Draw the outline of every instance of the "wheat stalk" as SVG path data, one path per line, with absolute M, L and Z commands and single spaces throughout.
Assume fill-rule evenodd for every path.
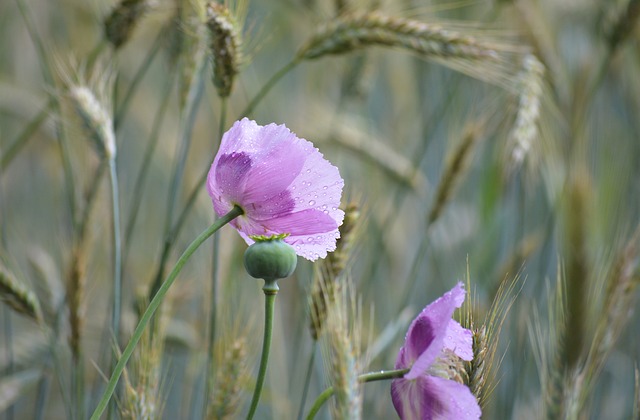
M 219 96 L 223 98 L 228 97 L 231 93 L 235 78 L 239 72 L 242 61 L 242 49 L 243 43 L 240 24 L 228 8 L 224 5 L 211 2 L 207 6 L 207 26 L 210 36 L 210 49 L 213 56 L 213 83 L 217 90 Z
M 327 315 L 328 307 L 335 301 L 341 290 L 341 283 L 337 281 L 338 277 L 345 269 L 351 253 L 355 236 L 359 227 L 360 215 L 359 207 L 354 202 L 346 206 L 343 223 L 340 227 L 340 237 L 336 243 L 336 250 L 328 255 L 326 259 L 321 262 L 319 269 L 315 274 L 310 296 L 310 329 L 313 339 L 317 340 L 323 329 Z
M 0 300 L 6 304 L 16 312 L 27 317 L 32 319 L 37 322 L 42 321 L 40 305 L 36 295 L 7 268 L 0 262 Z
M 150 7 L 150 2 L 147 0 L 122 0 L 113 10 L 104 22 L 105 37 L 117 50 L 128 41 L 135 27 L 143 15 Z
M 476 142 L 480 135 L 479 125 L 470 125 L 466 130 L 461 141 L 456 147 L 447 163 L 436 192 L 434 202 L 427 218 L 427 222 L 428 226 L 432 225 L 439 217 L 445 207 L 448 203 L 459 181 L 466 172 L 467 164 Z
M 545 69 L 544 65 L 532 54 L 527 54 L 523 60 L 523 68 L 518 77 L 518 89 L 519 95 L 518 104 L 518 108 L 514 125 L 509 136 L 512 150 L 511 155 L 511 159 L 514 167 L 519 166 L 524 160 L 531 148 L 539 133 L 538 127 L 543 89 L 543 84 Z
M 381 46 L 405 48 L 422 55 L 441 57 L 452 57 L 470 59 L 498 59 L 498 53 L 495 48 L 472 37 L 455 31 L 448 30 L 437 24 L 430 24 L 412 20 L 387 16 L 378 12 L 373 12 L 364 14 L 352 14 L 344 15 L 324 25 L 299 51 L 297 55 L 300 59 L 313 59 L 332 54 L 342 54 L 372 46 Z
M 244 337 L 240 337 L 232 342 L 226 351 L 218 369 L 215 379 L 207 410 L 207 419 L 229 419 L 236 418 L 238 414 L 243 389 L 249 377 L 249 369 L 247 363 L 247 342 Z
M 463 367 L 459 370 L 465 384 L 466 383 L 482 408 L 486 405 L 488 398 L 498 384 L 496 376 L 500 361 L 496 359 L 500 334 L 507 316 L 519 293 L 516 288 L 519 282 L 519 277 L 513 277 L 510 282 L 502 282 L 482 323 L 478 325 L 475 320 L 474 313 L 474 297 L 467 298 L 463 305 L 463 317 L 461 321 L 462 326 L 471 330 L 472 334 L 472 341 L 473 359 L 469 362 L 465 362 Z M 470 290 L 470 276 L 467 267 L 467 290 Z
M 334 391 L 335 398 L 331 407 L 332 417 L 339 419 L 360 419 L 362 414 L 361 410 L 362 400 L 358 378 L 360 366 L 359 360 L 360 348 L 359 312 L 356 304 L 355 299 L 348 282 L 342 287 L 334 302 L 327 309 L 327 315 L 324 338 L 323 354 L 330 381 Z

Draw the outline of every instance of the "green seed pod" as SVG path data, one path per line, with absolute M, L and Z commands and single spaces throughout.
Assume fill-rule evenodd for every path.
M 283 241 L 282 238 L 276 236 L 272 238 L 254 237 L 256 242 L 249 247 L 245 252 L 244 257 L 244 264 L 247 271 L 252 277 L 264 279 L 268 281 L 280 279 L 288 277 L 294 272 L 297 262 L 297 256 L 293 247 Z

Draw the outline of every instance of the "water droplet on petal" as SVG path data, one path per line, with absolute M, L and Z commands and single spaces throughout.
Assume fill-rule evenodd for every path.
M 327 190 L 328 188 L 329 187 L 325 185 L 324 187 L 323 185 L 323 190 Z
M 309 206 L 311 206 L 315 205 L 315 201 L 314 200 L 310 200 L 309 202 Z
M 328 214 L 330 212 L 328 210 L 324 210 L 323 212 L 324 214 Z

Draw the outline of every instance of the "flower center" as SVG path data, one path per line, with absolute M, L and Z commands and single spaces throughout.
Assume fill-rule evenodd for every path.
M 458 357 L 454 352 L 448 349 L 443 349 L 441 354 L 427 370 L 427 375 L 439 377 L 457 382 L 463 384 L 467 383 L 465 382 L 466 373 L 463 360 Z

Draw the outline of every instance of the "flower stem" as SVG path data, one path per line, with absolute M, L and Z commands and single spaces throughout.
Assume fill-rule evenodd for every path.
M 269 280 L 265 279 L 265 285 L 263 289 L 265 296 L 265 325 L 262 352 L 258 376 L 249 412 L 247 416 L 247 420 L 251 420 L 253 417 L 257 408 L 265 378 L 270 348 L 273 325 L 275 303 L 275 299 L 278 291 L 278 286 L 276 280 Z
M 405 375 L 410 369 L 400 369 L 398 370 L 394 370 L 374 372 L 359 375 L 358 380 L 361 383 L 365 383 L 369 382 L 399 378 Z M 308 420 L 312 420 L 319 411 L 323 404 L 333 395 L 335 391 L 333 387 L 329 387 L 319 395 L 306 418 Z
M 126 365 L 142 335 L 147 325 L 162 302 L 166 294 L 179 273 L 191 256 L 205 240 L 226 224 L 244 212 L 240 207 L 235 206 L 230 212 L 218 219 L 195 239 L 187 248 L 178 260 L 170 274 L 162 284 L 142 316 L 129 342 L 125 348 L 115 368 L 99 403 L 92 415 L 90 420 L 98 420 L 104 411 L 115 389 L 121 375 Z

